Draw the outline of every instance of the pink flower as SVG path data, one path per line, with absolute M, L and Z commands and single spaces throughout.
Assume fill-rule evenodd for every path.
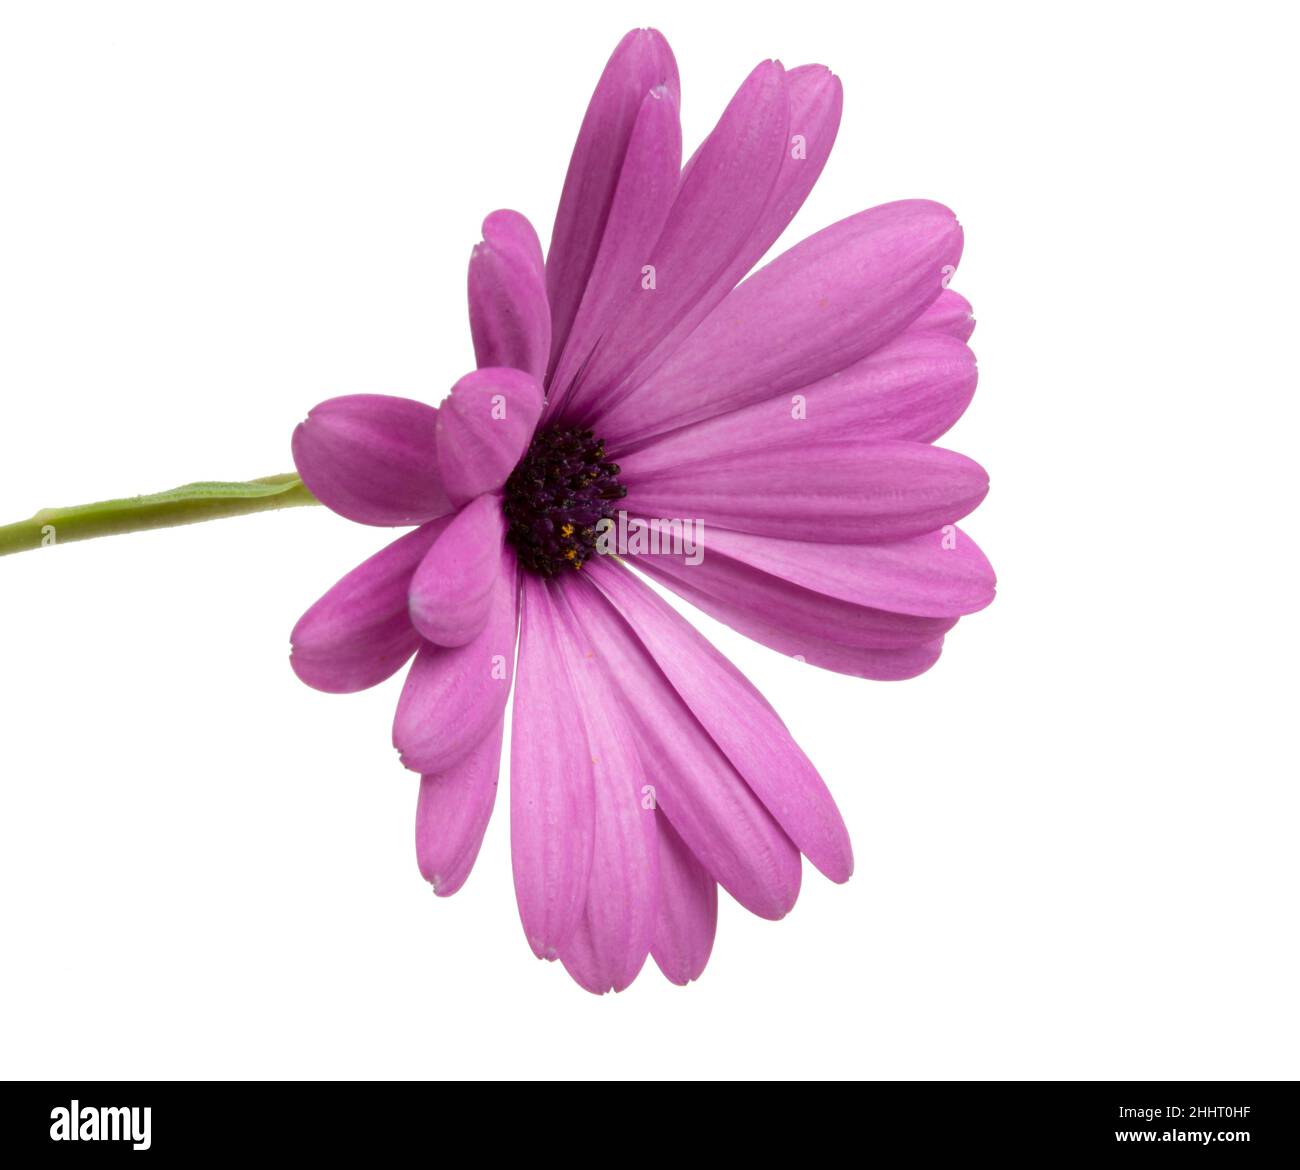
M 596 993 L 628 987 L 649 953 L 670 980 L 684 984 L 702 973 L 715 935 L 718 883 L 754 914 L 779 920 L 797 900 L 803 856 L 833 881 L 845 882 L 854 867 L 848 834 L 825 784 L 755 687 L 622 562 L 628 562 L 747 636 L 818 666 L 874 680 L 909 678 L 931 667 L 956 619 L 992 601 L 994 574 L 972 541 L 952 527 L 984 498 L 988 478 L 970 459 L 930 444 L 961 416 L 976 386 L 969 304 L 945 287 L 962 253 L 962 232 L 951 211 L 928 201 L 903 201 L 864 211 L 811 236 L 738 285 L 799 209 L 827 160 L 839 123 L 842 87 L 826 68 L 764 62 L 753 70 L 696 153 L 682 169 L 676 65 L 660 33 L 640 29 L 622 39 L 601 77 L 578 135 L 546 259 L 529 221 L 511 210 L 490 214 L 469 267 L 469 315 L 479 365 L 440 406 L 365 394 L 323 402 L 294 433 L 293 452 L 302 480 L 333 511 L 366 525 L 417 526 L 349 574 L 308 611 L 293 631 L 293 668 L 307 684 L 331 692 L 375 686 L 412 658 L 392 733 L 405 766 L 422 774 L 417 819 L 418 865 L 439 895 L 453 894 L 469 875 L 494 804 L 507 696 L 514 682 L 510 794 L 514 879 L 524 932 L 538 957 L 559 958 L 580 985 Z M 606 556 L 599 542 L 619 516 L 691 522 L 698 547 Z

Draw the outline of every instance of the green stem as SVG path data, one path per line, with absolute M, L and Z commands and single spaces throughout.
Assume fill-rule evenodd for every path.
M 319 503 L 295 473 L 287 473 L 245 482 L 200 482 L 155 494 L 62 508 L 43 509 L 27 520 L 0 526 L 0 556 L 84 539 L 205 521 L 258 512 Z

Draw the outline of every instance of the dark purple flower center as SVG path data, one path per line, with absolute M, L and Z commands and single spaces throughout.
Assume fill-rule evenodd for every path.
M 585 428 L 551 427 L 538 431 L 527 452 L 506 481 L 504 496 L 507 537 L 523 566 L 544 577 L 552 577 L 565 570 L 577 570 L 596 552 L 597 524 L 614 516 L 616 501 L 624 497 L 627 489 L 618 480 L 620 466 L 605 459 L 604 444 Z

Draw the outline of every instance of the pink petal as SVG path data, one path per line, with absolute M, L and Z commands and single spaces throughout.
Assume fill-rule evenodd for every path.
M 423 637 L 441 646 L 462 646 L 478 635 L 488 620 L 495 584 L 501 568 L 505 524 L 500 497 L 484 494 L 465 506 L 450 522 L 420 564 L 411 581 L 409 595 L 411 621 Z
M 937 298 L 962 252 L 962 232 L 952 213 L 937 203 L 915 200 L 884 205 L 848 218 L 802 241 L 739 285 L 657 370 L 645 389 L 604 408 L 597 429 L 612 451 L 622 451 L 652 435 L 788 393 L 849 366 L 897 336 Z
M 540 245 L 530 222 L 516 211 L 502 210 L 490 214 L 482 225 L 483 240 L 472 252 L 468 276 L 469 315 L 478 367 L 513 367 L 527 372 L 540 381 L 545 375 L 550 348 L 550 319 Z
M 939 296 L 906 330 L 904 336 L 928 332 L 944 334 L 963 342 L 968 341 L 974 330 L 976 322 L 970 302 L 950 288 L 945 288 Z
M 565 967 L 580 985 L 596 994 L 626 989 L 637 975 L 648 955 L 657 920 L 659 899 L 658 848 L 654 804 L 643 795 L 647 776 L 623 721 L 622 711 L 602 660 L 597 655 L 590 636 L 565 600 L 571 591 L 561 587 L 554 590 L 562 650 L 592 749 L 594 777 L 594 834 L 592 859 L 582 915 L 571 937 L 558 953 Z
M 591 744 L 565 654 L 555 585 L 526 572 L 522 577 L 523 602 L 519 654 L 519 682 L 514 703 L 511 752 L 511 850 L 517 905 L 526 937 L 538 958 L 554 959 L 571 940 L 582 916 L 592 862 L 595 810 L 593 757 L 605 746 Z
M 544 393 L 536 378 L 520 370 L 505 368 L 486 368 L 475 371 L 458 381 L 438 413 L 436 434 L 438 456 L 448 497 L 457 508 L 482 494 L 500 489 L 528 447 L 542 410 Z
M 662 85 L 678 106 L 681 100 L 676 63 L 665 39 L 656 30 L 640 29 L 628 33 L 615 49 L 593 93 L 573 151 L 557 213 L 546 263 L 546 280 L 552 320 L 552 369 L 563 350 L 602 242 L 614 195 L 637 117 L 646 94 Z
M 305 613 L 291 633 L 291 666 L 302 681 L 319 690 L 337 693 L 355 692 L 378 684 L 396 672 L 416 651 L 421 641 L 407 614 L 407 593 L 413 573 L 450 519 L 441 518 L 404 535 L 348 573 Z
M 838 545 L 776 539 L 718 529 L 703 534 L 704 561 L 718 555 L 729 562 L 738 562 L 808 589 L 863 606 L 924 617 L 948 617 L 976 612 L 993 601 L 996 579 L 990 563 L 972 539 L 956 527 L 950 532 L 936 531 L 890 543 L 862 545 Z
M 653 799 L 706 870 L 745 908 L 762 918 L 779 919 L 789 911 L 797 899 L 801 879 L 799 854 L 790 840 L 715 743 L 624 620 L 597 589 L 583 578 L 566 580 L 567 598 L 608 672 L 609 684 L 621 703 L 628 733 L 632 735 L 645 768 Z M 638 588 L 646 588 L 626 574 Z
M 360 523 L 382 526 L 416 525 L 452 511 L 440 474 L 435 435 L 438 411 L 426 404 L 399 397 L 361 394 L 330 399 L 316 406 L 294 432 L 291 449 L 297 470 L 307 487 L 323 504 L 342 516 Z
M 790 114 L 781 170 L 757 229 L 733 269 L 738 282 L 776 241 L 801 207 L 819 178 L 831 153 L 838 132 L 843 106 L 843 88 L 838 78 L 822 64 L 808 64 L 786 71 L 786 77 Z
M 822 65 L 804 65 L 785 73 L 790 112 L 787 137 L 779 171 L 763 211 L 745 243 L 725 270 L 716 277 L 709 292 L 702 296 L 694 312 L 686 317 L 660 342 L 654 353 L 642 361 L 638 370 L 619 391 L 619 398 L 634 393 L 681 344 L 708 311 L 732 290 L 779 237 L 804 202 L 822 172 L 836 138 L 843 105 L 843 90 L 838 78 Z M 700 156 L 698 151 L 687 166 L 689 172 Z
M 913 332 L 909 329 L 889 344 L 846 369 L 814 383 L 798 392 L 800 421 L 810 423 L 804 441 L 811 443 L 833 434 L 932 442 L 951 428 L 966 410 L 976 389 L 978 372 L 973 352 L 962 342 L 941 333 Z M 757 419 L 771 420 L 775 413 L 771 402 L 758 404 L 732 415 L 739 426 L 757 425 Z M 792 420 L 795 407 L 789 395 L 776 399 L 782 427 Z
M 566 345 L 551 380 L 547 414 L 554 415 L 564 401 L 573 378 L 589 359 L 592 349 L 641 291 L 642 271 L 661 232 L 676 191 L 681 160 L 681 128 L 676 101 L 666 87 L 660 85 L 645 96 L 628 147 L 600 247 Z
M 821 638 L 833 630 L 833 640 L 843 646 L 872 649 L 899 649 L 933 641 L 943 636 L 956 622 L 956 616 L 919 617 L 856 604 L 791 582 L 723 555 L 706 542 L 700 562 L 690 564 L 682 554 L 659 554 L 630 557 L 632 564 L 665 582 L 685 584 L 713 596 L 726 599 L 761 620 L 795 633 Z
M 658 558 L 641 558 L 637 563 L 639 567 L 705 613 L 748 637 L 785 655 L 818 667 L 856 677 L 880 681 L 899 681 L 914 677 L 929 669 L 937 660 L 942 648 L 942 639 L 905 648 L 881 649 L 847 646 L 834 640 L 835 631 L 828 629 L 822 637 L 792 631 L 761 617 L 733 597 L 725 598 L 697 589 L 688 578 L 669 577 L 661 571 Z
M 781 538 L 847 543 L 891 541 L 938 529 L 962 518 L 977 506 L 989 489 L 987 475 L 975 462 L 957 453 L 925 444 L 894 440 L 871 441 L 848 436 L 823 439 L 810 448 L 798 441 L 797 423 L 776 434 L 738 434 L 728 450 L 703 461 L 643 470 L 639 452 L 621 458 L 622 478 L 628 489 L 626 511 L 646 517 L 699 519 L 711 526 Z
M 817 181 L 830 155 L 838 130 L 843 108 L 843 89 L 839 80 L 825 65 L 809 64 L 786 71 L 785 78 L 789 109 L 788 130 L 780 169 L 763 211 L 750 236 L 719 282 L 722 287 L 719 296 L 728 294 L 780 236 L 800 208 Z M 691 157 L 683 174 L 693 169 L 702 154 L 702 148 Z M 685 334 L 681 333 L 667 339 L 671 351 Z
M 596 558 L 590 578 L 620 612 L 683 700 L 801 852 L 825 875 L 840 883 L 852 874 L 852 853 L 847 831 L 825 784 L 767 702 L 727 659 L 648 587 L 605 558 Z
M 887 345 L 848 368 L 797 390 L 653 438 L 634 453 L 621 456 L 621 465 L 644 474 L 678 465 L 709 460 L 734 448 L 736 435 L 743 435 L 747 448 L 793 443 L 814 453 L 822 442 L 838 439 L 903 439 L 929 443 L 949 429 L 963 413 L 974 393 L 978 375 L 974 356 L 966 345 L 943 334 L 907 331 Z
M 594 405 L 618 394 L 616 388 L 676 329 L 689 330 L 729 291 L 719 285 L 756 230 L 785 157 L 789 109 L 784 70 L 774 61 L 761 63 L 744 82 L 685 174 L 664 228 L 647 261 L 654 273 L 654 288 L 643 287 L 600 342 L 570 392 L 565 418 L 586 419 Z
M 496 725 L 470 753 L 444 773 L 421 776 L 416 819 L 416 853 L 420 871 L 439 897 L 448 897 L 459 890 L 469 875 L 476 859 L 492 812 L 497 789 L 504 724 L 503 716 Z
M 718 899 L 716 883 L 694 857 L 665 817 L 660 814 L 658 821 L 660 895 L 658 920 L 650 953 L 665 976 L 674 984 L 684 985 L 700 977 L 710 956 L 716 932 Z
M 516 589 L 514 553 L 505 548 L 487 623 L 473 640 L 459 647 L 441 647 L 425 641 L 418 650 L 399 699 L 393 727 L 393 741 L 407 769 L 433 774 L 445 772 L 463 759 L 488 735 L 503 712 L 510 688 L 516 635 Z

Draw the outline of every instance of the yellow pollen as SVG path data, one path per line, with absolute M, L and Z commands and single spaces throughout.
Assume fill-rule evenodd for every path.
M 574 526 L 570 523 L 564 523 L 561 528 L 561 534 L 565 537 L 569 537 L 573 535 L 574 531 Z

